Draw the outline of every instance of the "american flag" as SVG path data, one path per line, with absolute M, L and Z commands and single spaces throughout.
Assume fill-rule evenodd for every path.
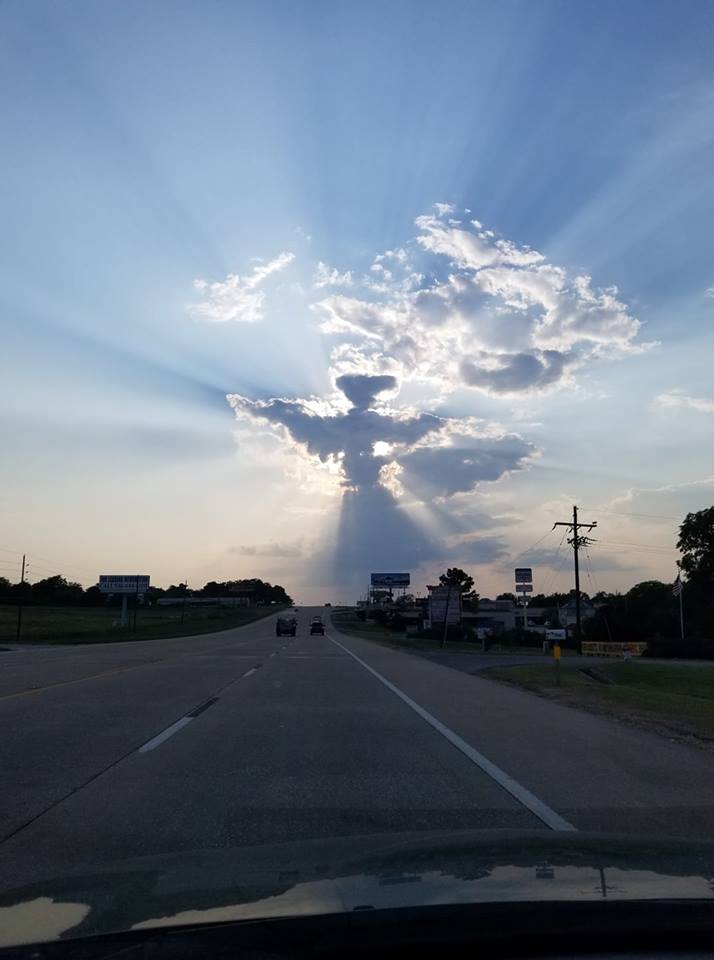
M 682 592 L 684 586 L 681 580 L 680 574 L 678 574 L 674 582 L 672 587 L 672 591 L 674 596 L 679 596 Z

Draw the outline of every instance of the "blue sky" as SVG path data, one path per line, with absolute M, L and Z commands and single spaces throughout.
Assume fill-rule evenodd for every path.
M 592 553 L 594 580 L 609 589 L 673 572 L 675 517 L 713 502 L 712 413 L 714 150 L 714 10 L 709 3 L 64 3 L 9 3 L 0 8 L 0 85 L 3 121 L 0 284 L 2 328 L 0 548 L 7 574 L 19 549 L 83 580 L 140 566 L 158 583 L 256 574 L 279 580 L 306 600 L 353 587 L 371 567 L 407 566 L 422 585 L 449 560 L 472 567 L 485 594 L 509 588 L 513 561 L 577 500 L 599 519 L 603 541 Z M 556 534 L 531 556 L 538 588 L 568 585 Z M 352 399 L 337 385 L 340 377 L 392 377 L 394 382 L 351 381 Z

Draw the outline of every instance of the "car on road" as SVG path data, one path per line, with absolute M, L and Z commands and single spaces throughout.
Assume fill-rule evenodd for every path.
M 310 634 L 319 634 L 324 635 L 325 631 L 324 623 L 320 617 L 314 617 L 311 622 L 310 627 Z
M 292 616 L 281 616 L 277 618 L 276 625 L 276 636 L 280 637 L 284 635 L 296 636 L 297 626 L 297 619 Z

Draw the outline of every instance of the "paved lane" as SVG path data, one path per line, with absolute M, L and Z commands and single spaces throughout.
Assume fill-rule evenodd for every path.
M 18 727 L 42 704 L 34 723 L 20 737 L 13 756 L 18 787 L 5 780 L 2 792 L 14 798 L 4 815 L 14 833 L 0 847 L 4 886 L 128 857 L 286 840 L 388 831 L 470 827 L 542 828 L 538 820 L 326 637 L 308 635 L 306 610 L 297 638 L 275 638 L 273 620 L 243 628 L 237 637 L 216 639 L 205 650 L 188 655 L 182 649 L 170 660 L 79 684 L 47 689 L 43 694 L 7 700 L 0 707 L 14 711 Z M 215 697 L 215 702 L 152 749 L 142 753 L 139 748 L 202 702 Z M 32 748 L 41 762 L 29 778 L 20 758 Z
M 441 724 L 468 750 L 476 751 L 578 829 L 708 835 L 714 830 L 714 772 L 708 755 L 436 664 L 328 630 L 326 637 L 308 635 L 309 610 L 303 610 L 297 638 L 276 638 L 274 617 L 225 634 L 89 651 L 68 651 L 63 667 L 58 651 L 18 668 L 0 708 L 5 736 L 0 744 L 1 887 L 136 856 L 388 831 L 502 827 L 547 830 L 543 822 L 439 730 Z M 19 696 L 25 684 L 60 675 L 68 681 Z M 428 711 L 430 723 L 414 707 Z
M 487 757 L 491 759 L 579 829 L 709 837 L 714 833 L 714 765 L 711 753 L 574 709 L 568 708 L 528 693 L 366 641 L 339 636 L 341 641 Z

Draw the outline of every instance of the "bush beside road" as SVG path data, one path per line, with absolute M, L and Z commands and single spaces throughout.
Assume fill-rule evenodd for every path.
M 560 686 L 556 686 L 556 673 L 553 665 L 540 664 L 512 667 L 494 667 L 481 675 L 488 679 L 508 683 L 562 703 L 659 732 L 678 739 L 693 739 L 703 745 L 714 747 L 714 670 L 689 664 L 660 664 L 632 661 L 605 662 L 594 660 L 580 669 L 561 669 Z
M 182 623 L 180 607 L 138 607 L 136 632 L 132 631 L 133 611 L 129 610 L 129 626 L 118 626 L 119 609 L 114 607 L 56 606 L 28 606 L 23 609 L 21 643 L 78 644 L 157 639 L 195 635 L 238 627 L 282 610 L 283 606 L 272 606 L 187 608 Z M 12 643 L 16 642 L 17 607 L 2 605 L 0 609 L 0 643 Z

